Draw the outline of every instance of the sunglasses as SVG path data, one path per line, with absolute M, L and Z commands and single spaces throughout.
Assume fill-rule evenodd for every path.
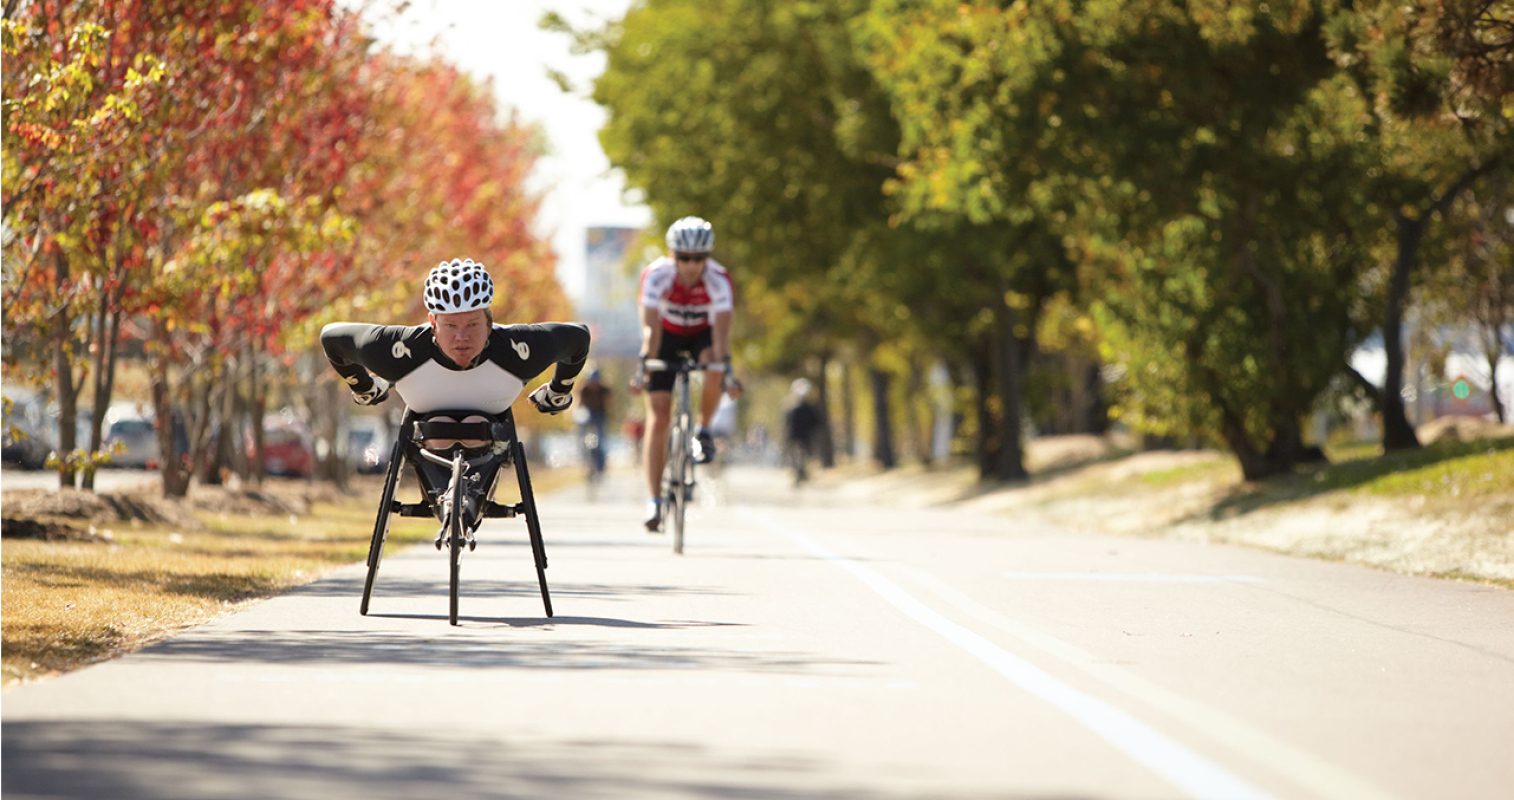
M 675 254 L 675 259 L 680 262 L 688 262 L 695 263 L 704 261 L 708 258 L 708 254 Z

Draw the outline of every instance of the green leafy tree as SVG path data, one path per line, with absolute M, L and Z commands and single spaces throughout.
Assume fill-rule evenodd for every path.
M 1352 127 L 1330 112 L 1333 104 L 1354 102 L 1348 86 L 1338 85 L 1321 34 L 1322 16 L 1312 4 L 1178 4 L 1134 0 L 1085 6 L 880 3 L 867 17 L 876 68 L 906 122 L 901 191 L 914 206 L 984 220 L 1042 220 L 1079 268 L 1105 333 L 1106 356 L 1125 367 L 1127 418 L 1146 426 L 1216 435 L 1237 455 L 1248 478 L 1265 477 L 1313 455 L 1302 444 L 1301 420 L 1364 332 L 1355 292 L 1361 265 L 1360 187 L 1340 180 L 1364 159 Z
M 1383 414 L 1385 449 L 1417 448 L 1419 441 L 1406 416 L 1402 394 L 1405 354 L 1403 317 L 1413 289 L 1427 279 L 1419 254 L 1435 220 L 1444 216 L 1455 201 L 1485 175 L 1509 162 L 1514 152 L 1514 8 L 1491 0 L 1464 0 L 1391 2 L 1375 0 L 1334 6 L 1324 32 L 1333 59 L 1366 97 L 1364 133 L 1381 149 L 1381 162 L 1368 166 L 1360 182 L 1374 186 L 1372 201 L 1383 205 L 1396 242 L 1381 276 L 1382 327 L 1387 364 L 1385 384 L 1380 391 L 1358 376 L 1356 380 L 1373 394 Z

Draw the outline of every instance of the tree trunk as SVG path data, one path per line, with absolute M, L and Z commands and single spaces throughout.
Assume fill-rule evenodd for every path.
M 155 425 L 159 447 L 159 464 L 164 496 L 172 498 L 185 497 L 189 487 L 189 475 L 178 458 L 174 457 L 173 392 L 171 383 L 169 358 L 170 344 L 166 330 L 158 322 L 155 333 L 158 345 L 158 352 L 155 357 L 151 391 L 154 409 Z
M 217 393 L 224 390 L 225 365 L 218 366 L 207 365 L 202 380 L 195 381 L 191 386 L 191 396 L 192 418 L 188 427 L 188 471 L 201 477 L 202 484 L 206 482 L 208 457 L 212 411 L 218 400 Z
M 1023 398 L 1023 363 L 1024 345 L 1015 335 L 1017 311 L 1006 304 L 995 309 L 994 361 L 992 368 L 1001 407 L 999 427 L 999 446 L 994 465 L 994 477 L 1002 481 L 1022 481 L 1029 477 L 1023 463 L 1023 450 L 1021 438 Z
M 884 470 L 896 467 L 896 457 L 892 435 L 889 390 L 891 377 L 886 371 L 873 367 L 869 367 L 869 378 L 873 396 L 874 414 L 874 430 L 873 457 Z
M 970 365 L 973 375 L 975 391 L 975 410 L 978 422 L 977 457 L 980 480 L 992 480 L 995 476 L 995 466 L 999 447 L 998 420 L 993 408 L 993 371 L 989 354 L 991 347 L 984 346 L 975 353 Z
M 856 454 L 855 424 L 855 398 L 851 378 L 850 366 L 844 360 L 841 364 L 842 412 L 842 426 L 843 454 L 849 462 Z
M 328 380 L 311 380 L 309 384 L 316 387 L 314 392 L 321 400 L 313 415 L 319 422 L 323 437 L 327 444 L 324 458 L 317 458 L 322 464 L 323 477 L 329 480 L 337 487 L 345 491 L 348 487 L 348 454 L 340 433 L 342 429 L 342 412 L 345 408 L 339 395 L 342 390 L 342 383 Z M 316 455 L 320 456 L 318 444 Z
M 910 372 L 906 393 L 906 424 L 911 440 L 911 447 L 917 460 L 923 465 L 930 466 L 932 462 L 931 435 L 934 429 L 934 408 L 926 382 L 926 375 L 917 358 L 911 358 L 909 365 Z M 926 402 L 923 415 L 920 407 L 922 401 Z
M 1506 417 L 1499 391 L 1498 382 L 1498 363 L 1502 354 L 1499 350 L 1492 350 L 1488 355 L 1490 370 L 1490 400 L 1496 415 L 1497 421 L 1501 424 L 1506 423 Z
M 265 439 L 263 422 L 266 412 L 267 397 L 260 367 L 260 360 L 257 346 L 253 345 L 249 349 L 251 354 L 249 360 L 249 394 L 251 399 L 250 420 L 253 441 L 252 462 L 252 474 L 254 483 L 261 488 L 265 472 Z
M 1411 219 L 1399 216 L 1398 253 L 1389 283 L 1383 330 L 1386 361 L 1385 385 L 1379 396 L 1384 428 L 1383 445 L 1387 451 L 1417 448 L 1420 444 L 1413 426 L 1407 418 L 1403 396 L 1403 375 L 1405 363 L 1405 346 L 1402 322 L 1413 266 L 1424 231 L 1423 219 Z
M 233 459 L 235 472 L 244 483 L 252 481 L 254 470 L 254 454 L 252 450 L 252 434 L 249 422 L 250 414 L 250 401 L 244 390 L 245 374 L 248 368 L 244 352 L 242 374 L 232 383 L 233 399 L 233 427 L 230 433 Z
M 74 488 L 76 473 L 69 458 L 77 446 L 77 400 L 79 384 L 75 382 L 72 349 L 72 320 L 66 300 L 60 300 L 61 305 L 54 321 L 52 343 L 56 386 L 59 408 L 57 453 L 59 458 L 59 488 Z M 68 261 L 60 252 L 54 259 L 56 284 L 61 298 L 65 294 L 70 272 Z
M 1102 371 L 1098 362 L 1093 362 L 1088 365 L 1084 378 L 1085 382 L 1085 389 L 1084 393 L 1087 403 L 1083 410 L 1083 419 L 1084 431 L 1091 434 L 1102 436 L 1108 432 L 1109 414 Z
M 821 355 L 817 384 L 817 402 L 821 416 L 822 424 L 818 433 L 818 445 L 820 462 L 823 468 L 832 468 L 835 464 L 835 448 L 831 420 L 828 382 L 830 356 Z
M 1288 471 L 1270 459 L 1253 445 L 1243 426 L 1228 413 L 1224 413 L 1221 428 L 1221 436 L 1238 460 L 1242 469 L 1244 479 L 1248 481 L 1257 481 Z
M 121 312 L 119 307 L 122 291 L 109 292 L 106 286 L 102 286 L 98 322 L 96 354 L 94 373 L 94 394 L 89 447 L 92 454 L 101 452 L 104 448 L 104 420 L 111 404 L 117 361 Z M 84 469 L 83 489 L 93 491 L 97 465 L 91 460 Z
M 1444 213 L 1454 200 L 1480 178 L 1500 165 L 1500 157 L 1493 157 L 1480 166 L 1471 168 L 1458 177 L 1449 188 L 1412 219 L 1399 212 L 1395 214 L 1398 225 L 1398 253 L 1390 279 L 1384 319 L 1384 344 L 1387 363 L 1387 371 L 1381 405 L 1384 421 L 1384 450 L 1410 449 L 1419 447 L 1420 443 L 1406 416 L 1402 395 L 1405 357 L 1402 327 L 1403 310 L 1406 303 L 1412 274 L 1428 221 L 1437 213 Z

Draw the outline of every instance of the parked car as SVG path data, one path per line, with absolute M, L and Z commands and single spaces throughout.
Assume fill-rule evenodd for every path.
M 5 414 L 3 421 L 3 444 L 0 448 L 0 460 L 31 470 L 44 468 L 48 457 L 56 447 L 55 421 L 49 418 L 43 397 L 30 391 L 8 389 L 4 396 L 12 402 L 9 413 Z
M 267 416 L 264 421 L 264 441 L 263 462 L 265 472 L 270 475 L 297 477 L 308 477 L 313 474 L 315 461 L 314 451 L 307 431 L 286 414 Z
M 365 474 L 382 473 L 387 470 L 393 446 L 393 435 L 388 424 L 382 417 L 372 416 L 357 416 L 350 419 L 348 425 L 347 450 L 348 463 L 354 471 Z
M 109 466 L 131 468 L 158 469 L 160 454 L 153 414 L 134 404 L 115 404 L 107 411 L 104 432 L 104 447 L 108 453 L 119 441 L 123 449 L 111 456 Z

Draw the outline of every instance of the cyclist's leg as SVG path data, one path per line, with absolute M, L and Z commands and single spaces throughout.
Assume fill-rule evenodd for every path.
M 667 457 L 666 450 L 671 416 L 672 394 L 670 390 L 646 391 L 647 416 L 643 444 L 643 454 L 649 497 L 656 498 L 661 495 L 661 478 Z
M 667 458 L 667 443 L 671 419 L 672 393 L 677 375 L 671 370 L 655 371 L 647 376 L 646 395 L 647 413 L 643 445 L 643 458 L 650 498 L 657 499 L 662 495 L 661 479 Z M 664 332 L 656 358 L 672 364 L 690 349 L 689 337 Z
M 720 396 L 723 390 L 724 374 L 716 371 L 704 371 L 703 376 L 703 383 L 701 391 L 699 421 L 699 426 L 704 429 L 709 429 L 713 416 L 719 405 Z M 708 346 L 699 352 L 698 360 L 702 363 L 709 363 L 713 358 L 713 348 Z

